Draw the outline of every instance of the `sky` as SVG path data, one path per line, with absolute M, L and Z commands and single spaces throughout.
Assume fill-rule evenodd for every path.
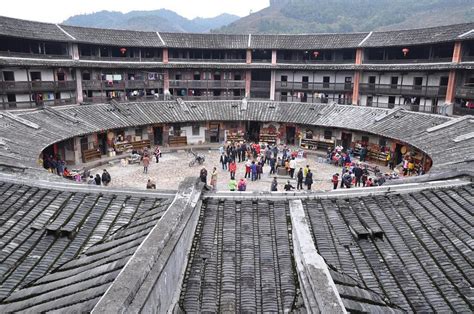
M 74 15 L 87 13 L 91 13 L 103 10 L 126 12 L 137 10 L 154 10 L 163 8 L 171 10 L 187 18 L 202 17 L 213 17 L 223 13 L 234 14 L 240 16 L 244 16 L 248 15 L 250 11 L 255 12 L 269 6 L 269 0 L 112 0 L 16 0 L 2 0 L 0 7 L 0 15 L 17 18 L 52 23 L 59 23 Z

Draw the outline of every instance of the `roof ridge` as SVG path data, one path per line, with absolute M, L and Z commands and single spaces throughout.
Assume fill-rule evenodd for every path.
M 75 37 L 71 35 L 62 28 L 59 24 L 55 24 L 58 28 L 59 29 L 65 34 L 69 37 L 74 40 L 76 40 L 76 39 Z

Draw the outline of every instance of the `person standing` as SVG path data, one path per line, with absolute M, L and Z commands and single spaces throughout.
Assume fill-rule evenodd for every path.
M 255 161 L 252 161 L 250 168 L 251 170 L 251 181 L 256 181 L 257 179 L 257 167 L 255 163 Z
M 150 162 L 150 157 L 149 159 L 148 155 L 144 155 L 142 162 L 143 160 L 143 166 L 144 168 L 143 173 L 147 173 Z
M 160 146 L 156 146 L 154 153 L 156 161 L 156 163 L 159 163 L 159 160 L 161 156 L 161 151 L 159 147 Z
M 102 177 L 102 181 L 104 185 L 104 186 L 108 186 L 108 185 L 111 181 L 111 177 L 107 170 L 105 168 L 103 171 Z
M 270 175 L 275 174 L 276 172 L 276 161 L 275 157 L 271 156 L 273 157 L 270 157 Z
M 337 173 L 332 176 L 333 189 L 336 190 L 338 185 L 339 177 L 339 173 Z
M 232 160 L 229 165 L 230 179 L 235 178 L 236 170 L 236 166 L 237 168 L 235 160 Z
M 278 191 L 278 186 L 277 177 L 274 177 L 274 178 L 271 184 L 271 190 L 272 192 L 277 191 Z
M 290 190 L 295 189 L 294 186 L 293 187 L 288 179 L 287 184 L 285 184 L 284 189 L 286 191 L 292 191 Z
M 289 163 L 289 167 L 290 177 L 293 178 L 294 176 L 294 175 L 296 169 L 296 165 L 297 167 L 295 157 L 292 157 Z
M 303 168 L 300 168 L 297 174 L 297 190 L 303 190 L 303 183 L 304 177 L 303 172 Z
M 218 175 L 216 167 L 214 167 L 212 172 L 211 175 L 211 181 L 210 183 L 214 191 L 215 189 L 216 191 L 217 183 L 217 175 Z
M 222 169 L 225 170 L 227 169 L 227 157 L 224 152 L 223 152 L 220 157 L 220 162 L 222 165 Z
M 206 184 L 207 184 L 207 174 L 208 174 L 206 169 L 203 167 L 200 172 L 200 177 L 199 175 L 201 182 L 202 182 Z
M 355 177 L 355 187 L 360 187 L 361 185 L 361 181 L 363 173 L 363 171 L 359 164 L 355 164 L 357 165 L 353 168 L 353 173 Z
M 306 176 L 305 179 L 305 185 L 306 185 L 308 190 L 311 190 L 311 186 L 313 183 L 313 175 L 310 169 L 309 168 Z

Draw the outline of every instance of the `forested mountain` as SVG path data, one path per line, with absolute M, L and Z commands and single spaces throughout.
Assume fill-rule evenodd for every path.
M 178 32 L 195 32 L 204 33 L 231 23 L 240 17 L 228 14 L 222 14 L 213 18 L 197 18 L 190 20 L 181 16 L 170 10 L 161 9 L 152 11 L 134 11 L 124 14 L 120 12 L 108 11 L 102 11 L 90 14 L 78 15 L 69 18 L 62 24 L 78 26 L 104 28 L 149 31 Z
M 380 30 L 425 27 L 468 22 L 474 21 L 474 0 L 468 0 L 324 0 L 272 0 L 272 5 L 265 9 L 247 16 L 219 29 L 213 30 L 214 32 L 235 33 L 309 33 L 332 32 L 350 32 Z

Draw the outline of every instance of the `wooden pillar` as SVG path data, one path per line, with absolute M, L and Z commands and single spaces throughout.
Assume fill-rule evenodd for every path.
M 252 51 L 251 49 L 247 49 L 246 54 L 246 62 L 247 64 L 251 64 L 252 62 Z
M 352 104 L 355 105 L 359 105 L 359 94 L 360 94 L 359 90 L 361 75 L 361 71 L 357 69 L 354 73 L 354 79 L 352 97 Z M 361 48 L 357 48 L 356 52 L 356 56 L 355 65 L 361 65 L 363 61 L 363 49 Z
M 167 69 L 165 69 L 163 73 L 163 90 L 166 91 L 168 90 L 169 91 L 170 84 L 169 81 L 169 70 Z
M 168 48 L 163 48 L 163 62 L 164 64 L 168 64 L 169 60 L 169 57 Z
M 83 90 L 82 81 L 82 77 L 80 69 L 76 68 L 75 70 L 76 88 L 76 102 L 79 103 L 83 102 Z
M 245 79 L 245 97 L 249 98 L 250 97 L 251 81 L 251 70 L 246 70 Z
M 277 52 L 276 50 L 272 50 L 272 56 L 271 63 L 272 65 L 276 65 L 277 63 Z
M 449 74 L 448 84 L 446 94 L 445 103 L 449 105 L 455 104 L 454 103 L 455 99 L 456 77 L 456 70 L 452 69 Z M 461 62 L 461 59 L 462 45 L 460 41 L 456 41 L 454 46 L 452 62 L 457 63 Z M 452 107 L 451 110 L 449 111 L 452 111 Z

